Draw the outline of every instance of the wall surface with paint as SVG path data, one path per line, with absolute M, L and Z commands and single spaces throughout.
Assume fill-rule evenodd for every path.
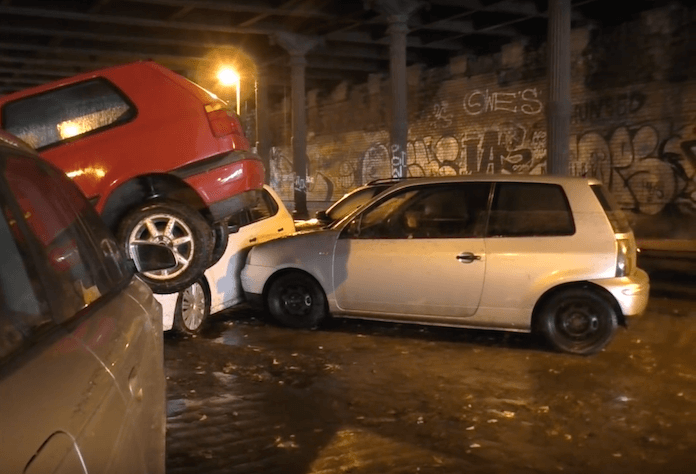
M 373 179 L 390 177 L 395 169 L 403 167 L 409 176 L 461 175 L 475 173 L 544 173 L 546 168 L 546 82 L 543 69 L 545 49 L 512 42 L 498 55 L 483 58 L 455 57 L 448 68 L 426 69 L 418 65 L 409 68 L 409 137 L 406 151 L 392 148 L 389 138 L 389 76 L 372 76 L 367 83 L 350 87 L 343 83 L 327 97 L 320 97 L 317 91 L 308 92 L 308 169 L 306 182 L 298 182 L 293 172 L 288 103 L 274 113 L 271 127 L 275 132 L 270 159 L 271 184 L 284 199 L 292 200 L 294 186 L 306 187 L 308 201 L 331 201 Z M 571 40 L 572 84 L 572 107 L 569 173 L 598 178 L 607 185 L 630 216 L 638 237 L 696 239 L 696 70 L 685 51 L 694 50 L 695 8 L 671 7 L 646 12 L 640 19 L 607 30 L 574 29 Z M 674 64 L 687 59 L 688 64 Z

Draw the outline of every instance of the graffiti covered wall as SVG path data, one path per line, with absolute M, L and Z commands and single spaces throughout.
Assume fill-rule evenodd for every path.
M 583 127 L 571 139 L 570 174 L 599 178 L 612 192 L 623 209 L 628 212 L 637 235 L 646 238 L 696 239 L 696 116 L 659 119 L 647 117 L 648 113 L 635 116 L 630 120 L 605 126 Z M 696 84 L 691 84 L 688 93 L 696 95 Z
M 409 176 L 457 175 L 475 173 L 546 173 L 546 155 L 545 78 L 537 74 L 517 74 L 518 80 L 509 80 L 519 72 L 495 57 L 489 71 L 473 75 L 461 58 L 447 70 L 424 71 L 420 67 L 409 70 L 409 129 L 407 151 L 392 148 L 389 139 L 389 84 L 385 77 L 372 77 L 369 83 L 348 91 L 346 85 L 323 101 L 315 94 L 309 106 L 308 170 L 306 183 L 297 182 L 292 171 L 292 151 L 287 140 L 278 140 L 271 153 L 271 184 L 286 200 L 291 200 L 293 186 L 306 186 L 308 201 L 333 201 L 352 189 L 373 179 L 391 177 L 394 168 L 404 168 Z M 658 70 L 645 81 L 638 83 L 613 78 L 605 88 L 597 78 L 602 74 L 587 60 L 595 42 L 586 31 L 573 31 L 573 49 L 572 118 L 570 148 L 570 174 L 598 178 L 609 188 L 630 216 L 638 237 L 696 239 L 696 77 L 683 78 L 679 82 L 671 81 Z M 656 19 L 645 16 L 635 28 L 648 28 Z M 664 14 L 657 10 L 655 16 L 664 20 Z M 276 126 L 287 130 L 287 125 L 282 122 Z
M 308 200 L 328 201 L 337 199 L 346 192 L 373 179 L 390 177 L 394 166 L 402 163 L 410 176 L 456 175 L 482 172 L 491 173 L 544 173 L 546 153 L 546 137 L 541 87 L 537 86 L 508 89 L 483 87 L 492 79 L 486 76 L 473 79 L 453 79 L 441 85 L 440 90 L 420 118 L 411 122 L 406 154 L 390 148 L 388 129 L 352 131 L 312 136 L 308 142 L 309 167 L 307 184 Z M 295 181 L 292 169 L 291 149 L 287 146 L 275 146 L 271 153 L 271 184 L 285 198 L 290 198 Z

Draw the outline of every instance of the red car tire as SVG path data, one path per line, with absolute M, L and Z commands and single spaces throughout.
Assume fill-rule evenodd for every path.
M 130 248 L 132 243 L 142 241 L 166 245 L 172 249 L 177 259 L 177 266 L 172 269 L 142 273 L 141 278 L 152 288 L 153 292 L 163 294 L 177 292 L 189 287 L 201 277 L 210 264 L 215 242 L 213 230 L 200 213 L 182 203 L 164 199 L 155 199 L 147 202 L 131 210 L 118 224 L 117 238 L 131 259 L 134 255 Z

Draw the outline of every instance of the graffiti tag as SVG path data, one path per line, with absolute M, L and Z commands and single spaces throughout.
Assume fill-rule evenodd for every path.
M 535 88 L 530 88 L 514 92 L 489 92 L 489 90 L 476 90 L 466 95 L 463 100 L 463 104 L 465 112 L 470 115 L 478 115 L 489 112 L 503 111 L 528 115 L 535 115 L 541 113 L 543 109 L 543 104 L 539 98 L 540 92 Z

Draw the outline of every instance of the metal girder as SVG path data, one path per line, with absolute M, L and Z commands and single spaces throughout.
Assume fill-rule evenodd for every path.
M 179 55 L 164 54 L 156 53 L 150 54 L 117 50 L 90 48 L 58 47 L 39 45 L 15 43 L 0 42 L 0 51 L 5 50 L 34 51 L 55 54 L 53 55 L 70 54 L 77 54 L 97 56 L 105 56 L 129 58 L 130 61 L 155 59 L 164 62 L 173 62 L 178 63 L 192 61 L 202 62 L 208 60 L 208 58 Z
M 262 15 L 270 15 L 290 17 L 316 18 L 323 19 L 337 19 L 334 15 L 327 14 L 319 11 L 306 9 L 289 8 L 285 5 L 278 7 L 265 6 L 256 2 L 252 3 L 235 1 L 219 2 L 195 0 L 120 0 L 136 3 L 177 7 L 188 9 L 192 9 L 201 8 L 216 11 L 236 13 L 250 13 Z
M 0 5 L 0 15 L 12 15 L 92 22 L 96 23 L 135 26 L 163 28 L 182 30 L 225 33 L 232 34 L 245 34 L 268 35 L 278 30 L 270 28 L 243 28 L 203 23 L 157 20 L 125 16 L 74 12 L 36 8 L 29 8 Z
M 358 44 L 347 44 L 325 45 L 319 46 L 309 52 L 307 56 L 315 57 L 319 56 L 340 57 L 349 57 L 366 59 L 371 60 L 381 60 L 388 61 L 390 56 L 388 46 L 381 47 L 369 46 Z
M 538 15 L 540 13 L 533 1 L 515 1 L 503 0 L 486 5 L 479 0 L 433 0 L 430 2 L 436 5 L 461 7 L 476 11 L 494 12 L 516 14 L 526 16 Z
M 100 10 L 103 7 L 110 3 L 114 0 L 96 0 L 89 9 L 88 11 L 91 12 L 96 12 Z
M 497 28 L 491 31 L 481 31 L 476 29 L 472 21 L 443 20 L 424 25 L 414 25 L 420 30 L 426 29 L 449 33 L 453 33 L 466 35 L 475 34 L 481 34 L 512 37 L 520 35 L 514 28 L 505 27 Z
M 301 34 L 326 39 L 325 44 L 307 53 L 307 81 L 339 80 L 343 77 L 359 79 L 368 73 L 387 73 L 390 41 L 387 16 L 371 9 L 369 0 L 67 0 L 58 1 L 0 0 L 0 73 L 22 77 L 56 77 L 64 68 L 69 75 L 76 69 L 87 71 L 141 59 L 153 59 L 174 70 L 194 70 L 214 50 L 229 51 L 239 49 L 252 52 L 253 60 L 260 66 L 278 67 L 281 75 L 272 81 L 282 80 L 289 57 L 267 41 L 279 32 Z M 510 38 L 521 36 L 520 30 L 532 34 L 548 15 L 540 0 L 424 0 L 420 6 L 427 6 L 408 18 L 407 51 L 409 62 L 418 62 L 432 66 L 444 66 L 449 56 L 467 53 L 467 37 L 475 42 L 481 54 L 493 53 Z M 583 19 L 582 11 L 597 16 L 593 9 L 584 9 L 582 5 L 600 0 L 572 0 L 573 19 Z
M 307 63 L 306 67 L 317 70 L 326 69 L 371 73 L 385 71 L 384 64 L 387 60 L 377 59 L 369 60 L 358 58 L 353 59 L 332 57 L 321 55 L 315 56 L 308 53 L 306 57 Z M 277 56 L 274 60 L 268 62 L 268 66 L 273 65 L 276 67 L 288 67 L 290 56 Z
M 85 60 L 72 60 L 48 58 L 35 58 L 24 56 L 20 58 L 0 54 L 0 62 L 15 64 L 19 63 L 23 64 L 68 67 L 87 67 L 89 70 L 98 69 L 111 66 L 118 64 L 118 62 L 95 61 Z
M 526 17 L 537 17 L 548 18 L 547 12 L 540 12 L 534 1 L 506 0 L 498 1 L 488 5 L 484 4 L 479 0 L 431 0 L 432 4 L 445 6 L 465 8 L 475 11 L 494 13 L 500 13 L 520 15 Z M 578 11 L 572 13 L 572 20 L 581 20 L 585 18 Z
M 0 67 L 0 73 L 21 74 L 19 75 L 26 74 L 42 76 L 61 77 L 68 77 L 74 75 L 76 71 L 55 71 L 40 69 L 23 68 L 15 67 Z M 14 76 L 17 79 L 21 79 L 21 77 Z
M 325 35 L 326 41 L 348 42 L 353 43 L 389 45 L 389 37 L 384 37 L 379 39 L 375 39 L 368 33 L 356 31 L 342 31 L 340 32 L 333 32 Z M 407 47 L 412 48 L 434 48 L 429 44 L 423 42 L 420 38 L 414 37 L 407 37 Z M 449 42 L 445 40 L 436 49 L 455 51 L 461 51 L 462 47 L 461 43 Z
M 390 55 L 388 46 L 380 47 L 344 43 L 326 47 L 321 47 L 311 50 L 307 55 L 310 61 L 321 60 L 326 57 L 333 58 L 355 58 L 369 60 L 390 61 Z M 412 49 L 406 51 L 408 63 L 414 63 L 423 62 L 424 58 L 429 52 L 420 51 Z
M 26 27 L 3 26 L 1 31 L 16 34 L 24 34 L 42 36 L 51 36 L 91 40 L 102 42 L 133 43 L 160 46 L 175 46 L 192 47 L 214 49 L 230 49 L 235 50 L 240 48 L 230 43 L 205 42 L 148 36 L 118 35 L 98 33 L 88 33 L 75 31 L 54 29 Z
M 33 86 L 34 85 L 40 85 L 51 81 L 48 80 L 44 80 L 36 78 L 24 78 L 4 77 L 0 77 L 0 84 L 13 84 Z
M 370 73 L 385 70 L 384 61 L 374 60 L 349 60 L 346 58 L 331 58 L 327 57 L 315 58 L 308 56 L 307 68 L 320 69 L 336 69 L 350 71 L 360 71 Z

